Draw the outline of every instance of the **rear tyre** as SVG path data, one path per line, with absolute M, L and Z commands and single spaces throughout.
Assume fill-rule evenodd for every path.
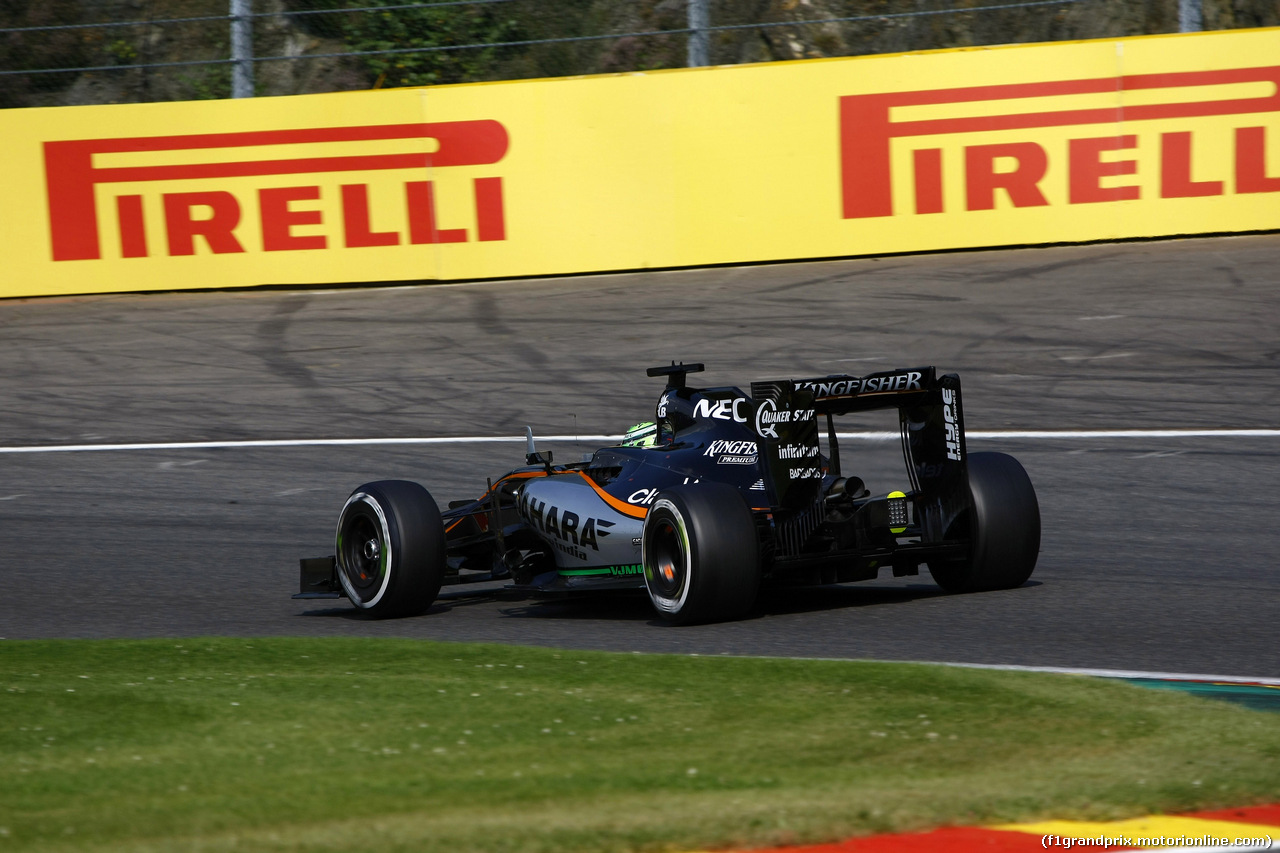
M 972 506 L 965 520 L 971 544 L 969 557 L 965 560 L 929 563 L 929 570 L 935 581 L 947 592 L 958 593 L 1015 588 L 1025 583 L 1034 570 L 1039 551 L 1041 527 L 1038 503 L 1033 486 L 1023 467 L 1014 457 L 1005 454 L 988 452 L 970 454 L 967 466 Z
M 357 608 L 375 619 L 419 615 L 428 609 L 438 594 L 445 574 L 445 536 L 438 506 L 427 490 L 413 482 L 390 480 L 365 484 L 353 491 L 341 513 L 337 528 L 337 567 L 339 580 L 348 597 Z
M 720 482 L 673 487 L 659 492 L 647 514 L 642 537 L 642 561 L 647 592 L 661 619 L 677 625 L 740 619 L 747 614 L 755 600 L 760 580 L 760 562 L 755 523 L 739 491 Z

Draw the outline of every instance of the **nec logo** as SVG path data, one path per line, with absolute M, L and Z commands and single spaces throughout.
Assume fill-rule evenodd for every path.
M 894 216 L 891 145 L 895 139 L 921 140 L 912 152 L 915 214 L 944 213 L 942 148 L 929 146 L 928 138 L 956 134 L 1095 125 L 1114 127 L 1148 120 L 1263 114 L 1280 115 L 1280 66 L 1228 70 L 1140 75 L 840 97 L 840 117 L 843 217 L 849 219 Z M 1280 176 L 1268 176 L 1266 128 L 1255 118 L 1233 129 L 1234 163 L 1225 163 L 1213 180 L 1196 180 L 1192 174 L 1192 131 L 1161 132 L 1158 155 L 1141 153 L 1159 173 L 1159 198 L 1181 198 L 1225 195 L 1229 177 L 1235 194 L 1280 192 Z M 1049 205 L 1041 185 L 1050 170 L 1050 153 L 1037 141 L 1015 141 L 966 145 L 963 154 L 965 210 L 994 210 L 997 191 L 1004 191 L 1015 208 Z M 1066 175 L 1069 205 L 1138 199 L 1142 189 L 1135 185 L 1103 185 L 1103 180 L 1137 174 L 1139 161 L 1123 155 L 1138 148 L 1137 135 L 1102 131 L 1069 140 L 1065 164 L 1054 163 L 1054 175 Z M 1120 94 L 1147 90 L 1169 90 L 1165 103 L 1020 113 L 1018 99 Z M 948 104 L 973 104 L 971 116 L 894 121 L 891 111 Z M 1242 84 L 1257 87 L 1260 96 L 1198 101 L 1192 87 L 1222 87 Z M 1009 103 L 1009 110 L 992 109 L 992 104 Z
M 496 164 L 505 156 L 509 140 L 504 126 L 495 120 L 337 127 L 168 136 L 55 141 L 43 143 L 53 257 L 55 261 L 100 259 L 102 255 L 95 187 L 102 184 L 289 175 L 310 175 Z M 247 235 L 237 233 L 244 203 L 257 203 L 261 223 L 260 246 L 265 251 L 329 248 L 331 234 L 347 247 L 468 242 L 473 238 L 466 228 L 441 229 L 437 224 L 433 181 L 405 181 L 402 202 L 407 212 L 407 231 L 374 231 L 371 225 L 369 185 L 355 182 L 341 184 L 341 224 L 329 234 L 294 234 L 295 227 L 322 225 L 322 211 L 306 207 L 321 197 L 321 186 L 303 182 L 300 186 L 261 188 L 250 201 L 221 189 L 161 193 L 168 256 L 194 255 L 197 236 L 216 254 L 244 252 Z M 472 182 L 476 241 L 505 241 L 502 177 L 476 177 Z M 115 197 L 122 258 L 150 257 L 142 195 L 128 194 Z M 307 156 L 308 144 L 435 139 L 435 151 L 333 156 L 313 148 L 314 156 Z M 94 156 L 177 151 L 199 152 L 201 162 L 173 165 L 95 166 Z M 241 159 L 246 148 L 286 145 L 301 155 L 284 159 Z M 215 155 L 227 150 L 225 162 Z

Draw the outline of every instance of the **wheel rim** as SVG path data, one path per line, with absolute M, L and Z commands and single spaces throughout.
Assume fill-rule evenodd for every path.
M 655 586 L 660 595 L 667 598 L 674 598 L 683 584 L 684 574 L 684 554 L 678 531 L 673 523 L 664 519 L 655 528 L 653 555 L 653 573 Z
M 390 574 L 392 552 L 386 518 L 377 502 L 364 493 L 351 496 L 341 516 L 337 534 L 337 555 L 340 581 L 352 602 L 361 607 L 371 607 L 379 601 L 386 589 Z
M 383 549 L 374 520 L 364 513 L 353 513 L 341 538 L 339 546 L 344 555 L 343 566 L 352 584 L 363 591 L 375 584 L 381 574 L 381 556 Z
M 688 595 L 690 564 L 688 537 L 681 516 L 669 502 L 661 501 L 651 511 L 651 520 L 645 531 L 642 557 L 647 587 L 654 605 L 664 612 L 675 613 L 680 611 Z

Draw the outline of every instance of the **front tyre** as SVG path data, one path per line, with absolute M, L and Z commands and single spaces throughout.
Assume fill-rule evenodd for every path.
M 738 619 L 746 615 L 754 602 L 760 581 L 760 559 L 754 520 L 739 491 L 720 482 L 672 487 L 659 493 L 647 514 L 642 536 L 642 562 L 648 595 L 661 618 L 674 624 L 689 624 Z
M 426 611 L 439 593 L 445 573 L 445 536 L 438 506 L 427 490 L 413 482 L 389 480 L 364 484 L 352 492 L 340 515 L 336 536 L 338 578 L 344 591 L 357 608 L 375 619 L 418 615 Z
M 1014 457 L 1001 453 L 971 453 L 967 463 L 969 486 L 972 502 L 967 518 L 967 533 L 970 539 L 970 552 L 967 560 L 929 563 L 929 570 L 935 581 L 947 592 L 958 593 L 1015 588 L 1025 583 L 1033 572 L 1039 553 L 1041 526 L 1037 497 L 1030 480 L 1023 467 Z

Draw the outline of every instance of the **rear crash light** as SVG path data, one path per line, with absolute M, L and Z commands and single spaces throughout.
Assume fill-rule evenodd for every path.
M 899 534 L 904 533 L 909 522 L 907 497 L 902 491 L 893 491 L 887 497 L 887 504 L 890 533 Z

